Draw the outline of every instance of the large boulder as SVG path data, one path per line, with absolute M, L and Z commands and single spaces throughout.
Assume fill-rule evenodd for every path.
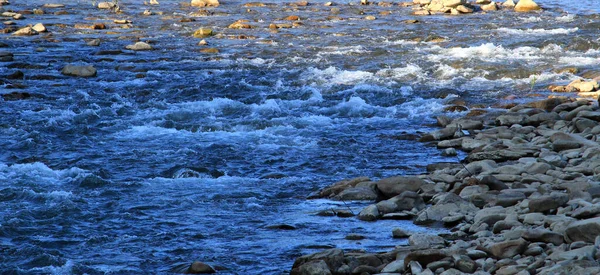
M 72 65 L 69 64 L 64 67 L 60 72 L 64 75 L 72 76 L 85 77 L 91 77 L 96 76 L 97 72 L 97 71 L 94 67 L 90 65 L 86 66 L 82 66 Z
M 421 196 L 415 192 L 410 191 L 406 191 L 401 194 L 390 199 L 379 202 L 376 206 L 380 213 L 380 214 L 385 215 L 383 214 L 398 212 L 406 210 L 411 210 L 414 208 L 418 210 L 425 208 L 425 204 Z
M 590 243 L 594 243 L 596 237 L 600 235 L 600 217 L 596 217 L 598 218 L 594 218 L 573 222 L 566 228 L 564 236 L 567 242 L 584 241 Z
M 311 262 L 310 262 L 300 266 L 300 274 L 303 275 L 330 275 L 332 274 L 326 262 L 322 260 L 319 261 Z
M 385 198 L 390 198 L 401 194 L 406 191 L 410 191 L 415 192 L 419 190 L 422 185 L 426 183 L 424 180 L 417 177 L 403 176 L 394 177 L 382 179 L 376 183 L 377 188 Z

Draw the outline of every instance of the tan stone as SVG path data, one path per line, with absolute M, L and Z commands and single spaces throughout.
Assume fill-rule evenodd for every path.
M 39 33 L 36 31 L 31 27 L 26 27 L 21 29 L 20 29 L 14 32 L 12 35 L 17 36 L 26 36 L 35 35 Z
M 508 8 L 514 8 L 516 5 L 513 0 L 508 0 L 506 1 L 501 5 Z
M 515 11 L 520 12 L 528 12 L 532 11 L 541 10 L 541 7 L 532 0 L 520 0 L 515 7 Z
M 32 28 L 34 30 L 39 33 L 41 32 L 45 32 L 47 31 L 46 27 L 42 24 L 40 23 L 35 24 Z
M 213 35 L 213 31 L 211 29 L 205 28 L 200 28 L 194 32 L 193 36 L 197 38 L 202 38 Z
M 481 8 L 482 10 L 487 11 L 494 11 L 498 10 L 498 8 L 495 2 L 493 2 L 491 3 L 486 5 L 482 5 Z
M 191 2 L 191 6 L 202 7 L 208 7 L 206 6 L 214 7 L 218 7 L 220 4 L 218 0 L 192 0 Z
M 467 7 L 463 5 L 460 5 L 456 7 L 456 10 L 460 12 L 461 13 L 473 13 L 473 9 Z

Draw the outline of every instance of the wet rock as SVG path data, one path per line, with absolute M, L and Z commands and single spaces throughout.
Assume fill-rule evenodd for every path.
M 0 62 L 8 62 L 13 61 L 13 53 L 5 51 L 0 51 Z
M 350 234 L 345 237 L 346 240 L 362 240 L 366 238 L 365 236 L 356 234 Z
M 42 24 L 40 23 L 35 24 L 32 28 L 35 31 L 39 33 L 44 32 L 48 31 L 47 30 L 46 27 Z
M 553 210 L 559 207 L 565 205 L 569 201 L 569 197 L 567 194 L 563 193 L 554 192 L 553 194 L 540 196 L 536 198 L 530 198 L 529 203 L 529 208 L 530 212 L 545 212 L 549 210 Z
M 22 100 L 30 98 L 32 96 L 28 93 L 24 92 L 11 92 L 13 93 L 3 94 L 0 96 L 6 101 L 11 101 Z
M 368 221 L 374 221 L 378 219 L 381 215 L 376 205 L 370 205 L 365 208 L 358 214 L 358 218 L 359 220 Z
M 220 51 L 216 48 L 204 48 L 206 49 L 201 49 L 200 52 L 203 53 L 214 54 L 218 54 Z
M 579 92 L 590 92 L 595 91 L 600 89 L 600 85 L 597 81 L 593 80 L 591 81 L 585 81 L 581 79 L 578 79 L 573 81 L 567 85 L 567 89 L 571 89 L 576 91 Z
M 252 26 L 247 23 L 250 21 L 246 20 L 243 20 L 243 19 L 241 20 L 237 20 L 237 21 L 233 23 L 228 26 L 229 29 L 249 29 L 253 28 Z
M 359 178 L 345 179 L 335 183 L 330 186 L 323 189 L 316 195 L 309 197 L 310 198 L 331 198 L 339 194 L 345 190 L 353 188 L 362 183 L 370 182 L 370 179 L 367 177 L 357 177 Z
M 24 27 L 12 33 L 13 36 L 27 36 L 36 35 L 39 33 L 36 31 L 31 27 Z
M 541 7 L 533 1 L 531 0 L 520 0 L 516 5 L 514 9 L 515 11 L 520 12 L 527 12 L 541 10 Z
M 294 230 L 298 229 L 294 226 L 286 224 L 276 224 L 274 225 L 270 225 L 266 227 L 267 229 L 280 230 Z
M 569 242 L 580 241 L 584 241 L 589 243 L 593 243 L 596 237 L 600 235 L 600 217 L 598 218 L 594 218 L 578 221 L 572 223 L 566 228 L 564 236 L 565 240 Z
M 528 242 L 521 238 L 520 239 L 505 241 L 493 244 L 487 247 L 488 251 L 496 258 L 501 259 L 511 258 L 524 252 L 529 244 Z
M 116 5 L 112 2 L 99 2 L 97 6 L 99 10 L 100 9 L 112 9 L 116 7 Z
M 152 46 L 147 43 L 143 42 L 136 42 L 135 44 L 129 45 L 126 46 L 126 49 L 137 51 L 142 51 L 151 50 L 153 49 Z
M 395 228 L 392 230 L 392 234 L 393 238 L 405 238 L 410 237 L 410 233 L 409 235 L 407 232 L 400 228 Z
M 213 35 L 213 33 L 212 29 L 204 28 L 200 28 L 193 33 L 193 37 L 198 38 L 204 38 Z
M 299 257 L 295 261 L 292 268 L 292 274 L 331 274 L 331 270 L 336 270 L 342 266 L 344 262 L 344 252 L 340 249 L 329 249 L 321 252 L 316 253 Z M 317 270 L 325 273 L 303 273 L 303 269 L 306 272 L 313 270 Z M 322 261 L 326 265 L 319 264 L 317 266 L 309 268 L 309 266 L 313 266 L 315 262 L 318 263 Z M 304 268 L 301 267 L 308 264 L 310 265 Z
M 86 45 L 91 46 L 99 46 L 101 42 L 101 40 L 99 39 L 93 39 L 89 41 L 86 44 Z
M 96 68 L 90 65 L 86 66 L 68 65 L 66 65 L 60 72 L 64 75 L 82 77 L 91 77 L 96 76 L 97 72 Z
M 370 201 L 377 200 L 378 196 L 371 186 L 362 186 L 360 187 L 355 187 L 344 190 L 333 198 L 335 200 L 351 201 L 366 200 Z
M 490 2 L 492 3 L 482 5 L 480 6 L 483 11 L 494 11 L 498 10 L 498 6 L 497 6 L 496 2 Z
M 191 6 L 202 7 L 217 7 L 221 4 L 220 3 L 218 0 L 192 0 L 191 2 Z
M 186 274 L 209 274 L 216 273 L 216 272 L 213 267 L 207 264 L 198 261 L 194 262 L 193 262 L 187 271 Z
M 390 198 L 401 194 L 406 191 L 410 191 L 414 192 L 418 191 L 425 182 L 425 181 L 417 177 L 399 176 L 388 178 L 379 180 L 376 184 L 377 189 L 380 191 L 385 198 Z

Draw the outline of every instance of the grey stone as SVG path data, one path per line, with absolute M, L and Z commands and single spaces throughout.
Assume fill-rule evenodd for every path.
M 569 242 L 580 241 L 584 241 L 589 243 L 593 243 L 596 237 L 600 235 L 600 217 L 577 221 L 572 223 L 566 228 L 564 238 Z
M 535 198 L 530 198 L 529 203 L 529 208 L 530 212 L 544 212 L 549 210 L 553 210 L 557 208 L 566 204 L 569 200 L 569 196 L 564 193 L 553 192 L 549 195 L 545 195 Z
M 441 247 L 445 246 L 445 240 L 441 237 L 436 235 L 426 234 L 412 234 L 408 239 L 409 245 L 411 246 L 423 248 L 430 248 Z
M 376 205 L 374 204 L 368 206 L 361 211 L 358 215 L 358 219 L 360 220 L 367 221 L 374 221 L 378 219 L 381 215 Z
M 551 243 L 555 245 L 559 245 L 564 243 L 563 235 L 558 233 L 553 232 L 549 230 L 543 229 L 530 229 L 525 232 L 522 236 L 525 240 L 532 242 L 536 242 Z
M 405 191 L 411 191 L 415 192 L 420 189 L 421 185 L 425 184 L 425 181 L 417 177 L 396 176 L 394 177 L 382 179 L 376 183 L 377 189 L 382 193 L 385 198 L 390 198 L 399 195 Z
M 525 250 L 529 244 L 528 242 L 521 238 L 520 239 L 514 240 L 505 241 L 493 244 L 487 247 L 487 248 L 494 257 L 500 259 L 511 258 L 525 251 Z
M 549 257 L 549 259 L 554 261 L 577 260 L 594 260 L 597 250 L 594 245 L 591 245 L 568 251 L 552 253 Z
M 318 260 L 320 261 L 309 262 L 300 266 L 300 274 L 303 275 L 330 275 L 332 274 L 327 264 L 324 260 Z
M 97 71 L 92 65 L 86 66 L 66 65 L 60 72 L 64 75 L 72 76 L 85 77 L 91 77 L 96 76 L 97 72 Z

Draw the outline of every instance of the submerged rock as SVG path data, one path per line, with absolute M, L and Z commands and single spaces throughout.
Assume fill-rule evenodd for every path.
M 96 68 L 90 65 L 86 66 L 68 65 L 66 65 L 60 72 L 64 75 L 82 77 L 91 77 L 96 76 L 97 72 Z
M 216 272 L 213 267 L 209 265 L 202 262 L 196 261 L 191 264 L 186 273 L 187 274 L 209 274 L 216 273 Z

